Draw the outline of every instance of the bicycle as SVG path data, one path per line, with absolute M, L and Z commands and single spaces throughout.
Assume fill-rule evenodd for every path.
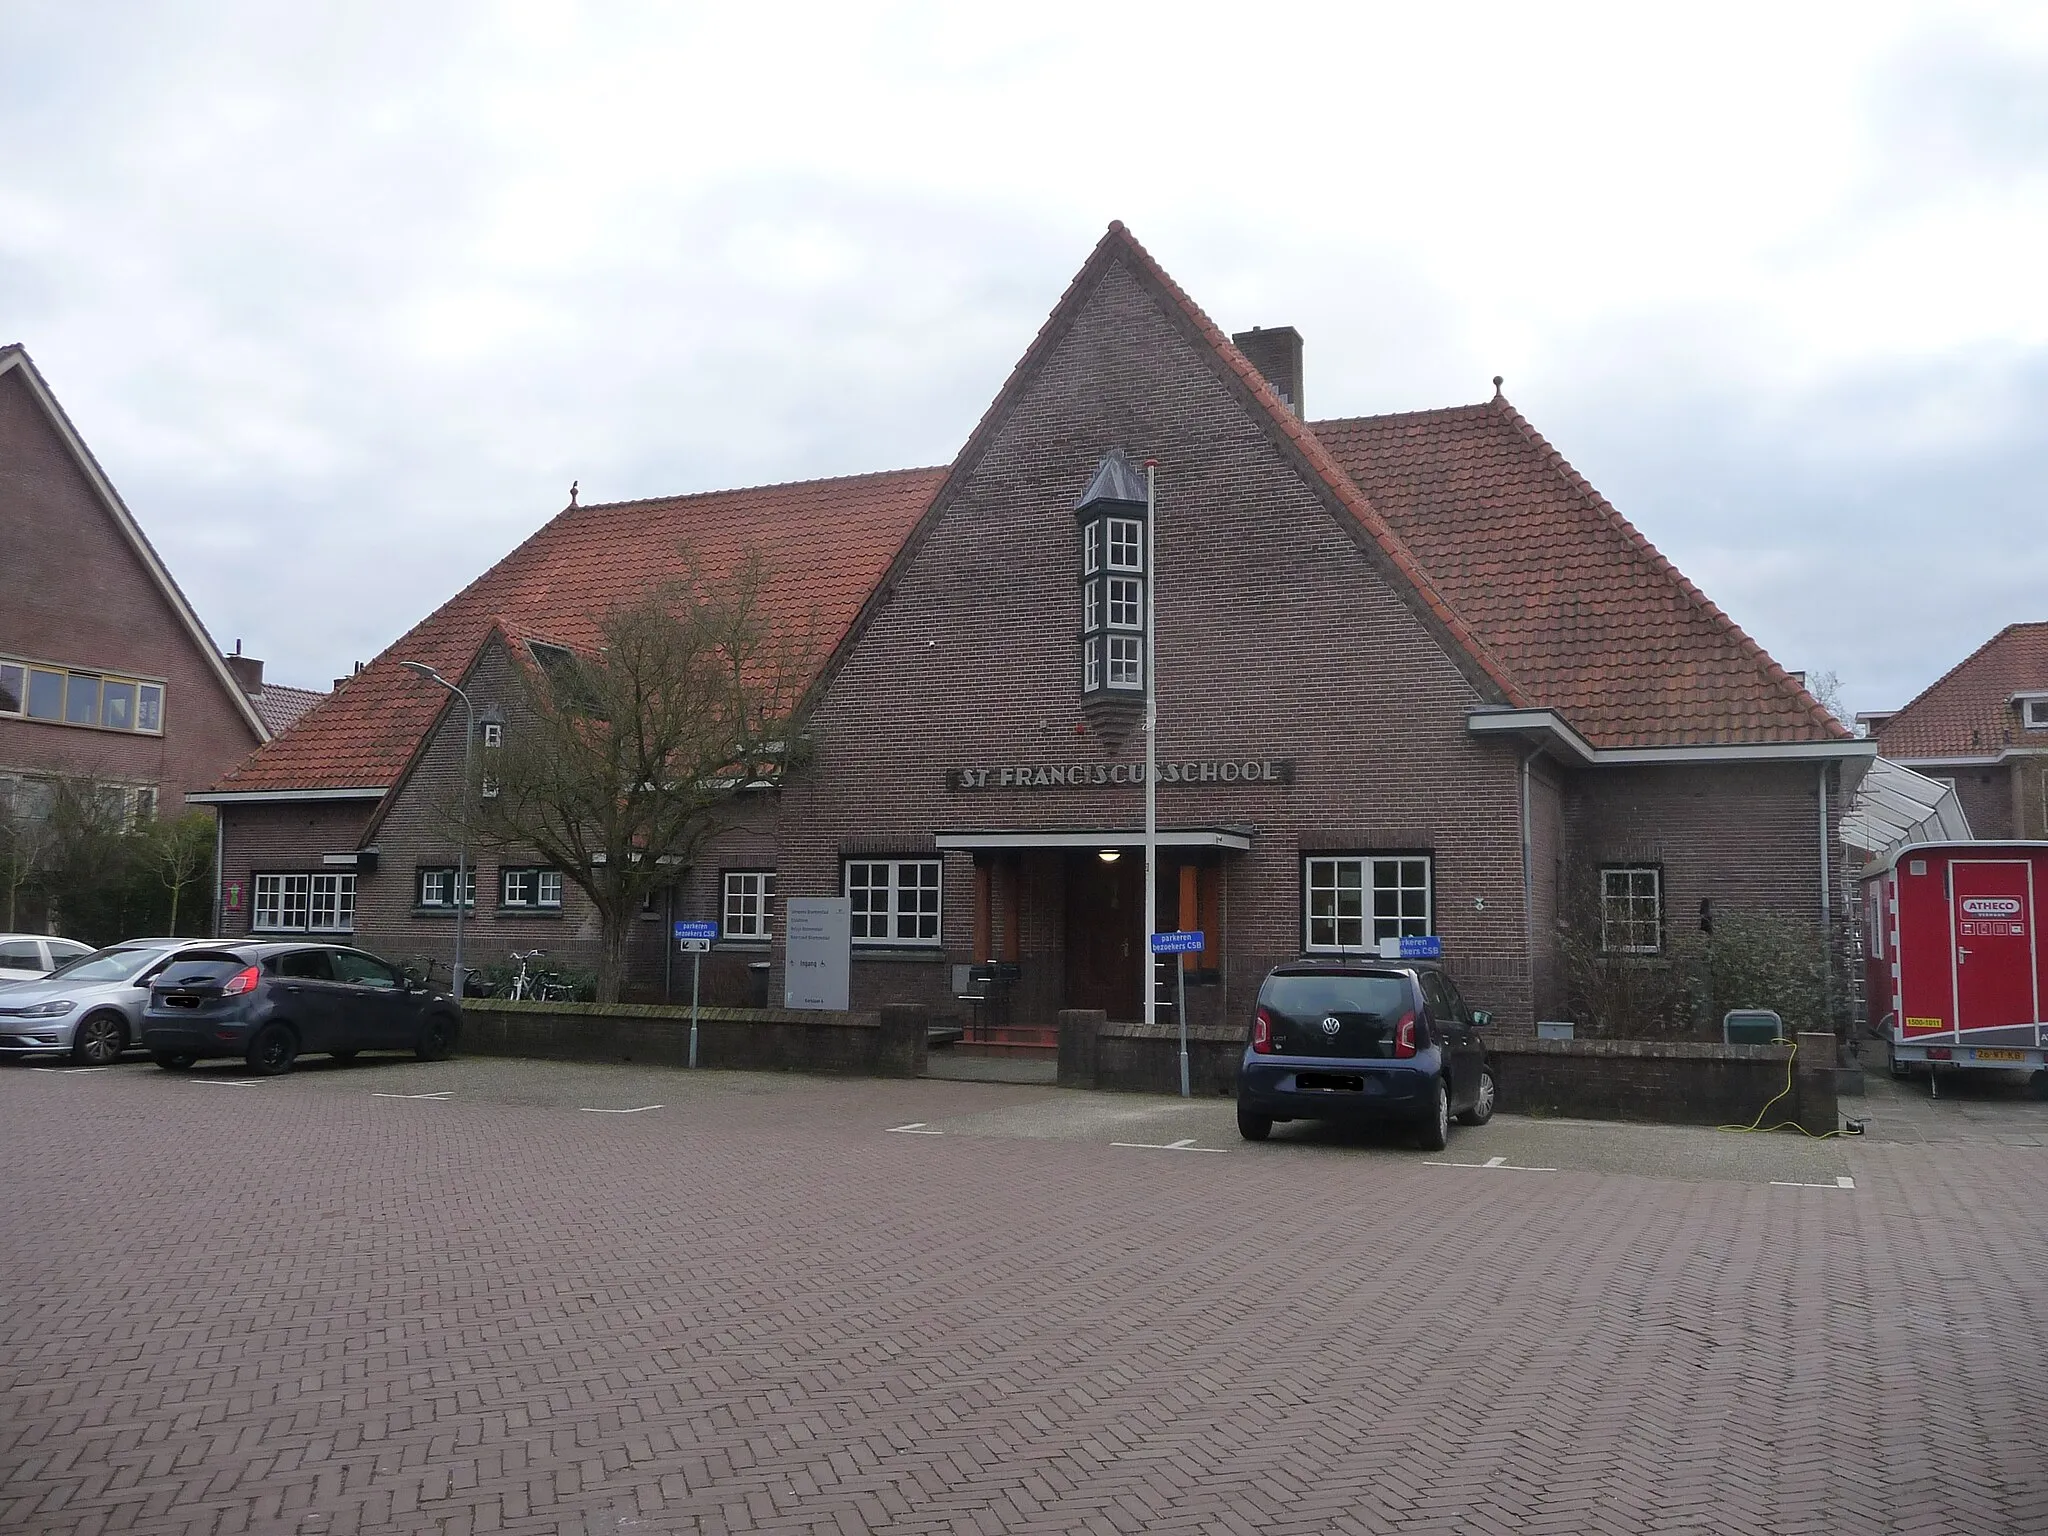
M 518 968 L 510 983 L 508 995 L 513 1000 L 541 999 L 545 983 L 542 974 L 537 971 L 529 978 L 528 961 L 544 957 L 545 952 L 537 949 L 529 952 L 511 952 L 509 958 L 518 963 Z

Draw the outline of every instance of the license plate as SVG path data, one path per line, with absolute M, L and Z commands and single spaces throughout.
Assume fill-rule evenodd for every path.
M 2019 1061 L 2026 1061 L 2026 1053 L 2020 1050 L 1983 1048 L 1978 1048 L 1973 1052 L 1976 1060 Z

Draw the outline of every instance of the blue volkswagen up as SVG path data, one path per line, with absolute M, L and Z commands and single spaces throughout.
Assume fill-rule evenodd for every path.
M 1495 1112 L 1495 1073 L 1478 1035 L 1490 1016 L 1470 1010 L 1441 966 L 1431 961 L 1383 961 L 1347 958 L 1302 960 L 1275 967 L 1263 982 L 1239 1074 L 1237 1116 L 1240 1132 L 1248 1140 L 1265 1140 L 1275 1123 L 1296 1119 L 1398 1122 L 1413 1128 L 1423 1148 L 1444 1149 L 1453 1115 L 1466 1125 L 1484 1124 Z

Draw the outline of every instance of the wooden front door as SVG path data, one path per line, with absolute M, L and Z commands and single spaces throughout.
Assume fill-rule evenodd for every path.
M 1114 863 L 1104 863 L 1094 851 L 1070 856 L 1067 868 L 1066 1007 L 1103 1010 L 1111 1020 L 1133 1021 L 1142 1015 L 1141 957 L 1147 934 L 1141 900 L 1144 866 L 1143 857 L 1127 849 Z

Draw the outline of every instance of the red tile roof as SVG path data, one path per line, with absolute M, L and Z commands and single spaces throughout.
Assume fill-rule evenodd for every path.
M 268 683 L 261 691 L 250 696 L 256 711 L 273 737 L 283 733 L 315 705 L 328 696 L 325 691 L 303 689 Z
M 2048 748 L 2048 733 L 2023 731 L 2011 700 L 2015 693 L 2048 693 L 2048 622 L 2010 624 L 1889 718 L 1875 733 L 1883 757 L 1910 762 L 1956 757 L 1978 758 L 1995 756 L 2009 746 Z
M 452 679 L 460 676 L 495 623 L 518 635 L 541 635 L 569 645 L 595 644 L 596 619 L 607 607 L 683 571 L 685 548 L 708 577 L 728 573 L 752 548 L 760 548 L 768 571 L 762 611 L 794 625 L 814 619 L 821 653 L 832 649 L 945 476 L 942 469 L 915 469 L 688 496 L 569 507 L 307 713 L 293 728 L 261 748 L 216 787 L 227 792 L 320 788 L 381 788 L 393 785 L 449 696 L 399 666 L 402 660 L 421 660 Z
M 1504 399 L 1476 406 L 1314 423 L 1312 430 L 1426 570 L 1433 584 L 1532 703 L 1555 710 L 1595 746 L 1669 746 L 1830 740 L 1851 734 L 1598 494 Z
M 1665 746 L 1830 740 L 1849 733 L 1656 550 L 1502 399 L 1481 406 L 1306 425 L 1120 223 L 1111 224 L 949 469 L 923 469 L 567 510 L 223 781 L 221 790 L 383 787 L 395 783 L 446 697 L 397 665 L 416 658 L 453 677 L 471 661 L 491 628 L 585 645 L 605 603 L 680 572 L 685 542 L 716 575 L 758 542 L 772 566 L 766 611 L 796 619 L 815 611 L 820 648 L 839 652 L 891 562 L 909 558 L 922 523 L 931 517 L 1107 265 L 1122 261 L 1151 287 L 1267 417 L 1275 436 L 1384 556 L 1385 567 L 1487 693 L 1509 703 L 1553 708 L 1594 745 Z

